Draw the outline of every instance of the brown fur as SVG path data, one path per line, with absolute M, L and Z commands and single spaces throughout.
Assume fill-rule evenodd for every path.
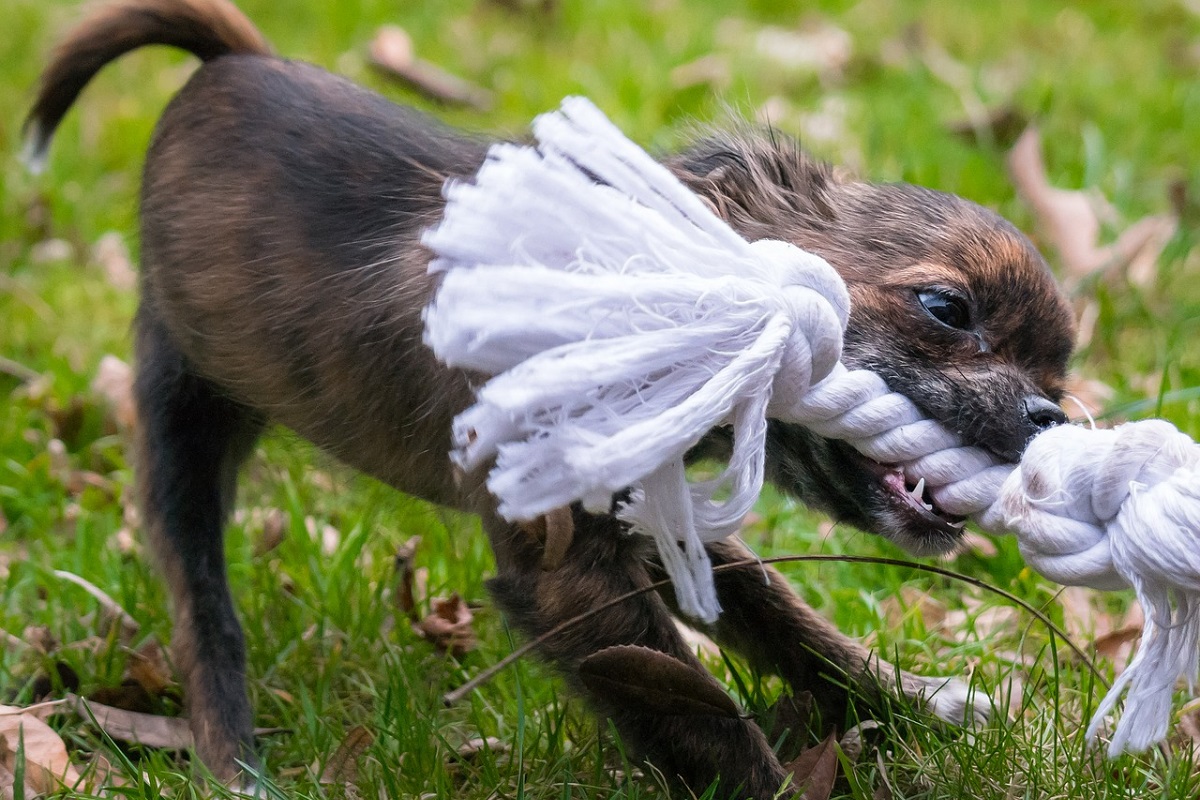
M 497 558 L 498 576 L 490 583 L 498 604 L 530 636 L 651 580 L 660 573 L 644 543 L 623 536 L 615 518 L 572 512 L 573 535 L 565 553 L 546 555 L 540 537 L 498 519 L 478 474 L 456 478 L 448 460 L 450 421 L 470 403 L 477 377 L 442 367 L 421 343 L 421 312 L 434 289 L 417 236 L 441 215 L 443 181 L 474 174 L 488 147 L 308 64 L 272 57 L 254 28 L 225 0 L 123 0 L 94 12 L 54 53 L 29 122 L 35 144 L 42 148 L 86 81 L 106 62 L 137 46 L 161 42 L 186 48 L 206 61 L 164 112 L 147 156 L 142 197 L 142 301 L 136 325 L 139 472 L 145 522 L 172 590 L 176 623 L 174 644 L 184 678 L 199 755 L 223 779 L 237 774 L 235 759 L 253 759 L 252 716 L 245 693 L 243 640 L 225 578 L 222 528 L 234 497 L 237 471 L 267 421 L 284 424 L 356 468 L 411 494 L 481 515 Z M 1030 435 L 1053 420 L 1071 344 L 1071 318 L 1041 259 L 1023 236 L 993 214 L 956 197 L 910 186 L 868 184 L 841 178 L 787 142 L 747 132 L 705 138 L 667 163 L 748 238 L 784 238 L 824 255 L 845 277 L 855 302 L 844 357 L 850 365 L 871 367 L 970 442 L 1014 458 Z M 719 640 L 813 694 L 834 715 L 849 694 L 870 703 L 884 690 L 927 695 L 941 682 L 895 674 L 805 606 L 775 572 L 767 583 L 757 567 L 723 573 L 716 582 L 724 613 L 712 632 Z M 929 553 L 953 545 L 958 533 L 938 519 L 907 510 L 885 491 L 873 466 L 849 448 L 790 425 L 773 424 L 768 445 L 769 477 L 783 489 L 845 521 Z M 697 791 L 717 779 L 723 795 L 773 797 L 785 774 L 762 733 L 746 719 L 662 717 L 589 694 L 589 701 L 613 719 L 627 744 Z M 575 668 L 589 655 L 613 644 L 642 644 L 700 668 L 670 621 L 669 598 L 646 593 L 548 641 L 541 651 L 582 692 Z M 968 298 L 972 322 L 968 329 L 947 329 L 921 307 L 916 292 L 949 288 Z M 717 544 L 709 550 L 718 563 L 744 557 L 739 545 Z M 698 450 L 719 453 L 725 443 L 719 430 Z M 564 518 L 543 530 L 562 543 Z

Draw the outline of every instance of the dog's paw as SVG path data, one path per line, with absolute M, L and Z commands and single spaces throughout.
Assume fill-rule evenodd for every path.
M 904 676 L 904 691 L 907 696 L 936 717 L 957 726 L 971 728 L 986 725 L 990 718 L 992 707 L 991 698 L 959 678 L 935 677 L 925 677 L 908 674 Z

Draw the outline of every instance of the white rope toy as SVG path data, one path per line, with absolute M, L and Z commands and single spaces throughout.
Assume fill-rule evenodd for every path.
M 443 221 L 423 237 L 443 282 L 426 313 L 426 341 L 445 363 L 494 376 L 478 391 L 477 403 L 455 419 L 453 460 L 466 471 L 493 464 L 487 483 L 506 519 L 527 520 L 579 500 L 592 511 L 610 511 L 615 493 L 630 491 L 616 512 L 635 532 L 653 536 L 683 611 L 711 623 L 720 611 L 704 543 L 734 534 L 762 488 L 767 417 L 804 425 L 822 436 L 847 440 L 864 455 L 926 485 L 942 511 L 972 517 L 987 531 L 1014 530 L 1029 565 L 1057 582 L 1111 589 L 1132 585 L 1148 614 L 1137 656 L 1101 704 L 1087 734 L 1092 738 L 1126 686 L 1129 696 L 1109 753 L 1143 749 L 1166 735 L 1172 690 L 1181 675 L 1194 684 L 1200 659 L 1200 447 L 1164 421 L 1134 422 L 1106 432 L 1062 425 L 1037 436 L 1016 468 L 962 442 L 871 372 L 848 370 L 838 361 L 850 304 L 843 281 L 823 259 L 778 240 L 748 243 L 583 98 L 568 98 L 559 110 L 534 121 L 537 148 L 497 144 L 472 183 L 450 182 Z M 732 457 L 721 475 L 700 483 L 688 483 L 682 456 L 719 424 L 733 429 Z

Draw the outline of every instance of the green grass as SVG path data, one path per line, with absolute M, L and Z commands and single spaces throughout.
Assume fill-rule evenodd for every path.
M 1067 188 L 1095 187 L 1112 200 L 1119 225 L 1167 209 L 1172 183 L 1188 196 L 1182 227 L 1158 261 L 1158 281 L 1138 290 L 1118 280 L 1085 287 L 1100 309 L 1095 335 L 1075 360 L 1078 372 L 1111 385 L 1113 415 L 1161 415 L 1200 437 L 1200 348 L 1200 182 L 1194 163 L 1200 135 L 1200 18 L 1182 2 L 1105 0 L 1064 8 L 1037 0 L 984 3 L 827 2 L 802 15 L 780 0 L 686 3 L 681 0 L 564 0 L 554 14 L 510 12 L 486 2 L 396 3 L 245 0 L 242 5 L 281 53 L 323 64 L 400 100 L 425 105 L 366 69 L 363 51 L 377 25 L 398 22 L 412 33 L 423 56 L 496 91 L 492 112 L 436 111 L 444 120 L 474 129 L 514 132 L 569 93 L 588 94 L 639 142 L 662 150 L 682 142 L 694 125 L 772 107 L 774 124 L 791 133 L 829 97 L 844 109 L 845 129 L 835 141 L 812 141 L 815 150 L 874 179 L 911 181 L 959 193 L 995 208 L 1034 234 L 1034 222 L 1011 190 L 1000 146 L 967 142 L 946 129 L 964 115 L 961 96 L 900 43 L 934 42 L 964 66 L 965 86 L 987 104 L 1010 103 L 1041 123 L 1051 181 Z M 476 522 L 409 500 L 345 471 L 284 433 L 266 439 L 248 469 L 238 507 L 287 511 L 289 534 L 275 551 L 255 556 L 256 523 L 233 524 L 228 539 L 233 583 L 250 639 L 251 691 L 259 725 L 290 729 L 262 742 L 269 780 L 288 796 L 637 797 L 666 795 L 652 775 L 632 782 L 618 742 L 534 660 L 522 661 L 453 709 L 442 708 L 439 696 L 511 650 L 515 641 L 482 588 L 492 564 Z M 139 51 L 107 69 L 89 88 L 57 137 L 47 174 L 33 178 L 19 165 L 20 121 L 52 42 L 78 14 L 73 3 L 7 0 L 0 65 L 0 354 L 43 376 L 33 388 L 0 374 L 0 509 L 8 526 L 0 546 L 0 628 L 27 640 L 43 625 L 60 645 L 51 655 L 9 645 L 0 658 L 0 692 L 15 703 L 29 700 L 34 679 L 60 660 L 75 668 L 84 692 L 119 683 L 128 658 L 85 593 L 52 577 L 55 568 L 79 574 L 108 592 L 142 624 L 142 636 L 170 637 L 163 590 L 141 546 L 117 546 L 131 476 L 127 450 L 89 386 L 105 353 L 128 359 L 135 298 L 110 286 L 89 251 L 103 233 L 119 230 L 136 250 L 135 202 L 140 164 L 154 119 L 194 65 L 178 53 Z M 1024 688 L 995 724 L 967 738 L 923 725 L 898 703 L 883 762 L 898 796 L 913 798 L 1195 797 L 1200 787 L 1189 751 L 1124 758 L 1110 765 L 1085 747 L 1081 733 L 1101 690 L 1036 623 L 1018 613 L 997 629 L 971 623 L 999 603 L 960 584 L 901 568 L 825 563 L 786 568 L 803 595 L 848 632 L 866 637 L 905 668 L 930 673 L 970 672 L 978 685 L 1003 700 L 1016 681 Z M 430 596 L 456 592 L 476 602 L 480 647 L 459 662 L 439 656 L 394 611 L 393 555 L 400 542 L 421 534 L 417 565 L 428 570 Z M 819 16 L 851 33 L 854 53 L 842 76 L 824 77 L 782 69 L 754 53 L 754 33 L 764 25 L 793 26 Z M 764 554 L 810 552 L 900 555 L 884 542 L 847 529 L 822 530 L 819 519 L 769 493 L 749 537 Z M 80 763 L 100 753 L 124 776 L 128 796 L 193 796 L 194 767 L 166 753 L 118 751 L 87 725 L 58 721 Z M 964 554 L 953 567 L 1003 587 L 1063 619 L 1055 588 L 1023 567 L 1012 540 L 999 540 L 996 555 Z M 352 788 L 319 785 L 315 777 L 357 724 L 375 732 Z M 966 621 L 949 629 L 933 628 L 916 608 L 889 613 L 890 597 L 924 590 L 952 610 L 970 608 Z M 780 689 L 734 662 L 710 664 L 750 708 L 760 710 Z M 673 85 L 672 69 L 715 51 L 729 64 L 723 87 Z M 110 478 L 115 489 L 71 492 L 48 448 L 53 437 L 65 439 L 67 465 Z M 878 763 L 866 758 L 840 787 L 845 797 L 870 798 L 879 784 Z M 478 736 L 495 736 L 512 749 L 459 763 L 450 756 L 461 743 Z M 330 552 L 305 531 L 305 516 L 342 534 Z M 65 241 L 67 258 L 38 259 L 49 239 Z M 1097 609 L 1119 613 L 1128 597 L 1097 599 Z

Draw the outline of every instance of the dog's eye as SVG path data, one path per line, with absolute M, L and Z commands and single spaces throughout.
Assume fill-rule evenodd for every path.
M 918 300 L 926 311 L 936 320 L 946 326 L 957 329 L 964 330 L 970 326 L 970 316 L 966 301 L 957 295 L 941 290 L 917 290 L 916 295 Z

